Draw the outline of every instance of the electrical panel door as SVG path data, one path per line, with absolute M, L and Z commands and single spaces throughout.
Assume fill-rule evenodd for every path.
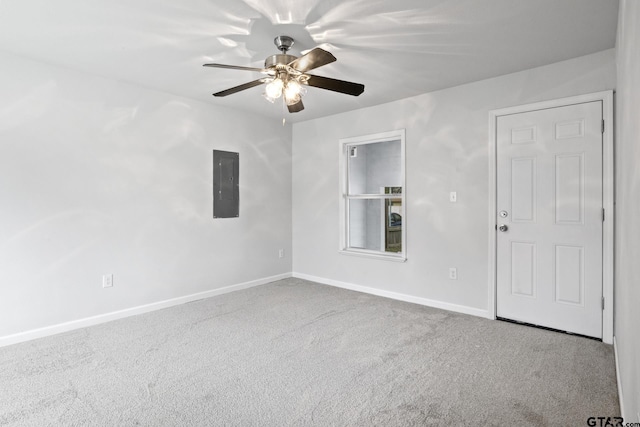
M 213 218 L 233 218 L 239 216 L 239 153 L 215 150 L 213 152 Z

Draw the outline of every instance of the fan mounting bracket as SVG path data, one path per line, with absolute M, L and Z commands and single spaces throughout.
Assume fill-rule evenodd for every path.
M 278 49 L 279 50 L 284 54 L 291 48 L 294 43 L 294 39 L 291 37 L 282 35 L 280 36 L 275 37 L 274 42 L 274 43 Z

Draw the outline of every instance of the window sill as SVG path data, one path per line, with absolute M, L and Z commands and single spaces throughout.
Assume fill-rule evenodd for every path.
M 362 257 L 382 260 L 394 262 L 405 262 L 408 260 L 404 254 L 397 255 L 393 254 L 385 254 L 380 252 L 364 250 L 350 249 L 341 249 L 338 253 L 345 255 Z

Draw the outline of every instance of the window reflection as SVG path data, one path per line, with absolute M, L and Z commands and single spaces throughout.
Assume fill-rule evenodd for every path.
M 385 202 L 385 221 L 384 248 L 385 252 L 402 252 L 402 199 L 387 199 Z

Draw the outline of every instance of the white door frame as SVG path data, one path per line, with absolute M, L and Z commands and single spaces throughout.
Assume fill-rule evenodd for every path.
M 614 151 L 613 91 L 606 91 L 511 107 L 489 111 L 489 227 L 489 247 L 488 314 L 490 318 L 496 319 L 497 257 L 496 253 L 497 235 L 496 229 L 497 193 L 497 118 L 506 115 L 596 101 L 602 101 L 603 111 L 603 117 L 605 125 L 603 135 L 603 207 L 605 211 L 605 220 L 603 224 L 603 295 L 604 299 L 602 339 L 604 343 L 613 344 L 613 318 L 614 244 Z

